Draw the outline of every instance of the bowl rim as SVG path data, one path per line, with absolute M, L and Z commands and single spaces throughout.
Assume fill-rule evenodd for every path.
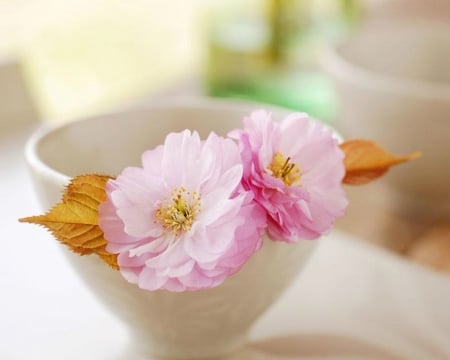
M 320 58 L 320 64 L 324 71 L 334 78 L 357 86 L 364 89 L 381 91 L 397 95 L 443 100 L 450 101 L 450 83 L 442 83 L 399 76 L 394 76 L 371 70 L 348 59 L 345 55 L 345 48 L 353 43 L 352 42 L 352 37 L 333 45 L 326 45 L 322 50 Z M 365 25 L 363 30 L 367 32 L 375 32 L 381 27 L 385 28 L 387 27 L 401 29 L 409 26 L 418 27 L 427 27 L 432 26 L 438 28 L 448 28 L 450 33 L 450 25 L 436 21 L 424 20 L 420 21 L 402 20 L 398 20 L 394 21 L 374 21 Z
M 161 99 L 156 98 L 146 102 L 141 102 L 118 107 L 112 110 L 70 121 L 54 126 L 42 125 L 32 134 L 26 142 L 24 150 L 25 160 L 32 171 L 47 179 L 51 179 L 62 186 L 66 186 L 70 181 L 71 177 L 55 169 L 46 163 L 39 155 L 39 147 L 43 140 L 52 134 L 62 129 L 78 125 L 82 123 L 125 114 L 132 111 L 159 109 L 167 109 L 176 107 L 204 109 L 233 109 L 245 111 L 251 111 L 252 109 L 263 108 L 272 111 L 276 111 L 282 114 L 286 114 L 296 111 L 278 106 L 238 99 L 220 99 L 196 96 L 197 97 L 182 97 Z

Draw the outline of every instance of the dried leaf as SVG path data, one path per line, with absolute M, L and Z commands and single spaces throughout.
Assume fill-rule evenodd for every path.
M 358 185 L 362 185 L 370 182 L 381 176 L 388 171 L 390 167 L 419 158 L 421 153 L 417 152 L 404 156 L 394 156 L 374 142 L 367 140 L 361 140 L 357 139 L 347 141 L 339 145 L 345 154 L 344 165 L 345 163 L 346 174 L 343 180 L 343 184 Z
M 41 225 L 49 229 L 56 238 L 62 243 L 66 245 L 74 252 L 83 255 L 96 254 L 104 261 L 113 268 L 118 269 L 117 260 L 117 256 L 106 251 L 106 241 L 102 231 L 98 225 L 98 206 L 107 199 L 105 189 L 107 181 L 112 178 L 107 176 L 95 175 L 83 175 L 73 179 L 65 190 L 61 202 L 54 206 L 49 212 L 44 215 L 28 217 L 18 221 Z

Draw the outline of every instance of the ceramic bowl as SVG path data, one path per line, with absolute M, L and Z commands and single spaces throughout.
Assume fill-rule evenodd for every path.
M 321 61 L 326 72 L 331 76 L 339 99 L 340 111 L 336 127 L 347 137 L 361 137 L 374 139 L 394 153 L 404 154 L 417 150 L 423 151 L 423 158 L 402 167 L 401 171 L 393 171 L 387 175 L 384 181 L 393 187 L 403 209 L 424 215 L 450 213 L 450 168 L 449 164 L 450 134 L 450 27 L 449 23 L 407 19 L 372 22 L 368 24 L 343 43 L 324 51 Z
M 249 330 L 254 322 L 281 294 L 308 260 L 316 246 L 317 241 L 300 241 L 296 246 L 265 239 L 263 246 L 240 271 L 216 288 L 203 291 L 176 293 L 161 290 L 152 292 L 142 290 L 124 280 L 119 273 L 111 269 L 95 257 L 80 257 L 62 248 L 69 262 L 88 287 L 107 308 L 127 325 L 132 333 L 133 346 L 146 359 L 217 359 L 237 352 L 244 347 Z M 87 173 L 103 173 L 115 175 L 127 166 L 140 165 L 140 156 L 143 151 L 161 144 L 168 133 L 187 129 L 198 130 L 204 138 L 211 131 L 224 135 L 233 128 L 240 127 L 243 115 L 248 114 L 256 106 L 239 103 L 205 100 L 189 100 L 142 106 L 67 124 L 54 129 L 42 131 L 34 135 L 27 145 L 26 154 L 37 194 L 45 211 L 59 200 L 63 188 L 72 176 Z M 273 109 L 274 116 L 281 118 L 284 114 L 283 110 Z

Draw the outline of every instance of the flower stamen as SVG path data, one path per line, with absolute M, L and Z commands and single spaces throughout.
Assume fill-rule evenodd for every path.
M 300 180 L 301 176 L 301 171 L 300 167 L 296 164 L 292 162 L 290 157 L 284 157 L 280 152 L 276 152 L 272 158 L 272 160 L 268 167 L 268 169 L 273 177 L 281 179 L 285 184 L 289 186 Z
M 189 192 L 183 187 L 181 187 L 172 191 L 170 200 L 166 200 L 164 204 L 163 202 L 156 212 L 155 216 L 156 218 L 155 222 L 159 221 L 163 227 L 163 228 L 177 236 L 190 230 L 198 212 L 200 211 L 200 206 L 201 196 L 196 192 Z

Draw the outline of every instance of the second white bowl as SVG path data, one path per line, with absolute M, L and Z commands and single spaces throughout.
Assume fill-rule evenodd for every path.
M 402 207 L 423 215 L 450 213 L 450 50 L 450 26 L 440 22 L 406 20 L 400 21 L 370 23 L 344 43 L 325 51 L 322 60 L 323 67 L 333 80 L 339 98 L 340 112 L 337 127 L 346 137 L 361 137 L 374 139 L 391 151 L 402 154 L 417 150 L 423 151 L 424 157 L 388 174 L 385 181 L 392 185 L 401 200 Z

